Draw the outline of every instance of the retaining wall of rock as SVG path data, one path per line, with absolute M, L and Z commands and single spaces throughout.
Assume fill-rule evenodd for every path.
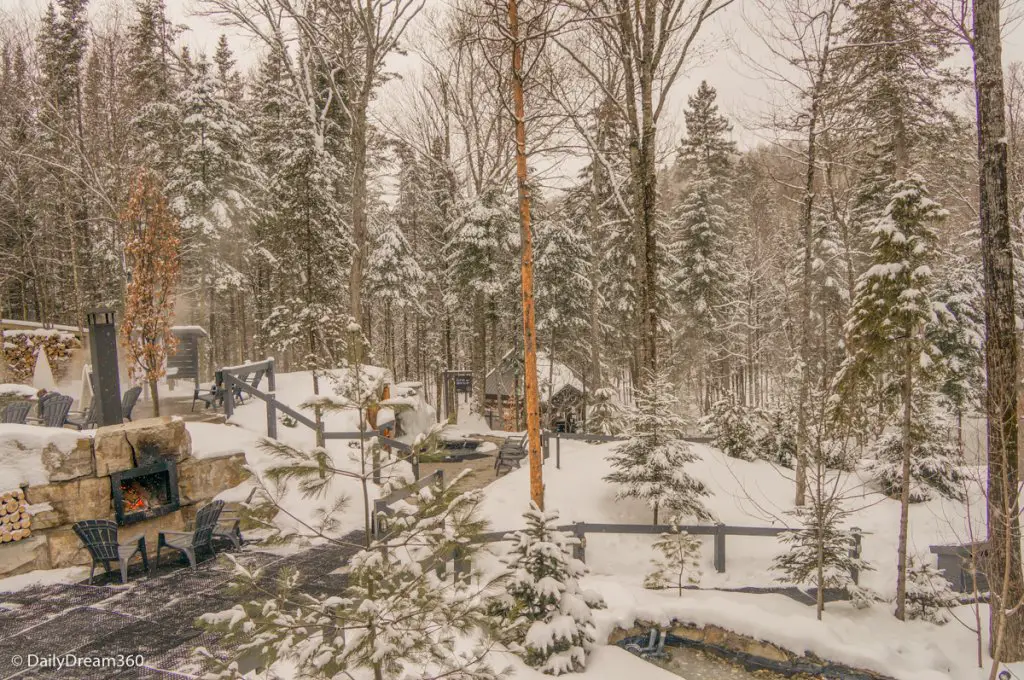
M 119 425 L 100 428 L 93 433 L 81 433 L 73 447 L 48 446 L 41 452 L 24 451 L 26 455 L 40 455 L 49 477 L 49 483 L 23 487 L 28 505 L 40 508 L 32 517 L 32 537 L 14 544 L 0 544 L 0 578 L 39 569 L 50 569 L 90 564 L 89 555 L 71 528 L 72 523 L 86 519 L 116 519 L 111 499 L 111 474 L 136 467 L 135 453 L 144 444 L 156 445 L 164 456 L 173 457 L 177 465 L 180 502 L 181 507 L 172 513 L 120 527 L 124 537 L 146 534 L 147 550 L 155 555 L 158 531 L 163 530 L 183 530 L 199 508 L 222 491 L 238 485 L 248 477 L 243 453 L 202 459 L 192 456 L 191 439 L 183 421 L 177 418 L 163 417 L 140 420 Z

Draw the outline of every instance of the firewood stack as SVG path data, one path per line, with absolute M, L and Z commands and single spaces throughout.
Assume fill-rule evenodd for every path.
M 8 543 L 22 540 L 31 536 L 31 520 L 27 507 L 23 490 L 17 488 L 16 490 L 0 493 L 0 543 Z

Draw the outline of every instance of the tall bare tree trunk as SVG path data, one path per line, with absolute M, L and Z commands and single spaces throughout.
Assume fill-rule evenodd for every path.
M 530 188 L 528 183 L 524 92 L 523 47 L 519 29 L 518 0 L 508 0 L 509 35 L 512 41 L 512 78 L 513 112 L 515 119 L 516 167 L 521 233 L 521 277 L 524 349 L 524 374 L 527 428 L 530 470 L 530 489 L 531 499 L 540 509 L 544 509 L 544 490 L 543 486 L 537 363 L 537 343 L 533 286 L 533 259 Z
M 1000 27 L 1000 0 L 975 0 L 973 52 L 977 114 L 980 202 L 980 225 L 984 280 L 986 329 L 985 352 L 987 380 L 986 408 L 988 420 L 988 510 L 987 533 L 989 558 L 985 566 L 991 589 L 989 652 L 998 662 L 1024 661 L 1024 570 L 1021 562 L 1017 390 L 1017 343 L 1015 335 L 1015 298 L 1010 224 L 1008 210 L 1007 149 Z M 991 677 L 996 678 L 997 667 L 994 663 Z
M 906 603 L 908 531 L 911 479 L 911 466 L 912 446 L 911 433 L 912 421 L 913 375 L 915 348 L 914 339 L 908 337 L 905 360 L 905 368 L 903 392 L 902 449 L 901 505 L 898 545 L 897 584 L 895 617 L 901 621 L 906 619 Z

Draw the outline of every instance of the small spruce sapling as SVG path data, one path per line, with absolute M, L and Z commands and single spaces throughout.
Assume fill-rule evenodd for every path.
M 663 533 L 653 545 L 654 550 L 660 554 L 652 560 L 654 569 L 644 579 L 644 587 L 650 589 L 677 589 L 680 597 L 685 585 L 698 585 L 702 575 L 700 567 L 701 542 L 698 538 L 674 527 L 672 532 Z
M 589 433 L 605 435 L 616 435 L 622 432 L 624 415 L 622 408 L 616 399 L 614 387 L 603 387 L 595 390 L 592 395 L 592 403 L 589 407 L 587 419 L 587 429 Z
M 629 439 L 615 448 L 610 459 L 614 471 L 605 477 L 606 481 L 619 485 L 618 498 L 633 497 L 645 500 L 653 510 L 653 523 L 657 525 L 659 509 L 665 508 L 672 516 L 686 517 L 690 516 L 709 521 L 713 516 L 700 499 L 710 494 L 704 483 L 687 473 L 683 466 L 698 459 L 684 439 L 686 423 L 678 413 L 679 403 L 669 382 L 660 374 L 651 374 L 637 392 L 635 406 L 627 413 L 626 422 Z
M 507 645 L 522 655 L 527 665 L 553 676 L 585 669 L 587 654 L 596 641 L 591 609 L 604 608 L 604 602 L 598 594 L 580 589 L 578 579 L 587 573 L 585 563 L 573 557 L 572 549 L 579 539 L 556 528 L 558 511 L 542 511 L 533 503 L 525 514 L 526 528 L 514 534 L 514 546 L 502 560 L 506 567 L 504 578 L 505 591 L 492 599 L 488 607 L 498 629 L 505 631 Z
M 957 595 L 951 587 L 949 582 L 941 572 L 927 561 L 912 555 L 909 559 L 907 581 L 907 614 L 909 619 L 919 619 L 942 625 L 950 620 L 949 609 L 960 604 Z

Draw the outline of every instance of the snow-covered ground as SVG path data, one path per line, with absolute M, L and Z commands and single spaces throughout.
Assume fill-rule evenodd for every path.
M 754 595 L 714 591 L 686 592 L 681 596 L 642 588 L 642 579 L 649 570 L 653 537 L 617 535 L 587 535 L 587 562 L 592 571 L 582 584 L 604 595 L 609 608 L 595 614 L 603 637 L 617 626 L 630 627 L 636 619 L 666 623 L 673 619 L 701 625 L 714 624 L 777 644 L 797 653 L 808 651 L 835 661 L 880 672 L 901 680 L 969 679 L 987 677 L 976 665 L 976 636 L 966 626 L 974 626 L 974 609 L 966 606 L 954 610 L 957 619 L 944 626 L 915 621 L 902 623 L 893 618 L 890 603 L 880 603 L 861 611 L 845 603 L 828 604 L 823 622 L 817 622 L 814 609 L 780 595 Z M 784 511 L 792 507 L 793 481 L 765 462 L 750 463 L 727 457 L 709 446 L 693 445 L 702 459 L 687 468 L 714 492 L 706 502 L 720 521 L 730 525 L 785 526 L 791 521 Z M 565 524 L 575 521 L 622 523 L 649 523 L 652 515 L 646 504 L 630 499 L 615 501 L 615 488 L 602 478 L 612 470 L 606 458 L 615 444 L 594 445 L 563 440 L 560 471 L 549 458 L 544 467 L 546 509 L 558 509 Z M 876 570 L 862 574 L 861 583 L 888 598 L 894 597 L 899 504 L 872 491 L 856 474 L 844 479 L 854 496 L 849 505 L 857 510 L 848 523 L 864 530 L 863 555 Z M 928 545 L 964 540 L 969 534 L 966 524 L 969 506 L 975 536 L 983 534 L 984 508 L 979 485 L 972 486 L 969 505 L 940 499 L 911 507 L 910 549 L 934 564 Z M 783 549 L 775 538 L 728 537 L 726 574 L 715 573 L 709 539 L 704 553 L 702 588 L 776 584 L 770 561 Z M 529 492 L 529 472 L 523 467 L 489 485 L 481 509 L 495 530 L 520 528 Z M 983 629 L 987 630 L 988 608 L 981 607 Z M 1024 678 L 1024 663 L 1011 668 Z M 602 669 L 596 677 L 626 677 L 605 674 Z M 593 666 L 600 667 L 600 656 L 595 656 Z

